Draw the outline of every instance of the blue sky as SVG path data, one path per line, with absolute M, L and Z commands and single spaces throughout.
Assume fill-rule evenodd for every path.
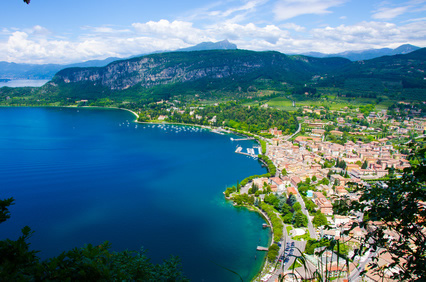
M 426 0 L 389 1 L 363 0 L 208 0 L 204 1 L 186 0 L 177 1 L 163 0 L 150 1 L 132 0 L 76 0 L 68 1 L 46 0 L 34 0 L 28 5 L 21 0 L 0 0 L 0 61 L 23 63 L 69 63 L 109 57 L 126 57 L 160 50 L 164 51 L 177 49 L 208 41 L 214 42 L 226 39 L 235 44 L 241 49 L 258 50 L 275 50 L 287 54 L 300 53 L 312 51 L 328 53 L 389 47 L 394 48 L 407 43 L 426 48 Z

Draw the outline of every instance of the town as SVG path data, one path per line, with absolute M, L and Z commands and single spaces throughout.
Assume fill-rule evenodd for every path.
M 422 138 L 426 128 L 426 119 L 421 117 L 406 118 L 402 122 L 393 118 L 384 110 L 379 113 L 371 112 L 367 115 L 360 113 L 358 108 L 352 110 L 347 107 L 330 114 L 338 114 L 334 121 L 325 121 L 319 117 L 325 114 L 324 108 L 303 107 L 302 114 L 312 114 L 298 117 L 303 133 L 291 139 L 275 128 L 268 130 L 274 137 L 269 140 L 266 154 L 276 167 L 277 172 L 275 177 L 255 179 L 247 186 L 254 185 L 260 190 L 266 187 L 279 198 L 284 195 L 291 207 L 286 209 L 275 206 L 283 215 L 285 234 L 282 243 L 286 246 L 278 249 L 279 264 L 274 264 L 274 255 L 264 270 L 261 281 L 275 281 L 280 277 L 286 277 L 289 281 L 300 280 L 312 280 L 316 271 L 322 273 L 323 277 L 327 276 L 348 281 L 356 281 L 360 279 L 367 281 L 377 281 L 385 278 L 389 279 L 392 273 L 384 273 L 383 278 L 365 267 L 372 256 L 376 256 L 380 265 L 388 265 L 394 262 L 391 255 L 385 252 L 368 252 L 363 256 L 357 256 L 349 263 L 345 258 L 354 258 L 354 250 L 360 247 L 367 231 L 358 227 L 352 228 L 353 224 L 363 220 L 362 214 L 338 214 L 336 210 L 337 203 L 344 201 L 357 201 L 361 195 L 353 190 L 357 187 L 367 186 L 373 184 L 386 185 L 383 181 L 392 177 L 399 177 L 399 173 L 411 165 L 406 156 L 399 150 L 401 143 L 408 143 L 409 138 Z M 325 238 L 345 243 L 345 247 L 341 253 L 331 250 L 327 250 L 320 244 L 313 250 L 309 240 Z M 305 258 L 303 266 L 289 257 L 294 248 L 294 241 L 305 242 L 298 245 L 297 252 Z M 306 219 L 299 224 L 297 214 L 301 211 Z M 266 194 L 259 194 L 263 201 L 272 203 Z M 292 195 L 296 196 L 297 202 L 290 203 Z M 359 120 L 364 121 L 365 126 L 359 124 Z M 381 125 L 374 128 L 366 125 Z M 421 114 L 414 109 L 415 114 Z M 362 271 L 367 271 L 360 277 Z M 293 262 L 296 267 L 290 266 Z
M 380 266 L 388 266 L 394 262 L 391 254 L 370 249 L 359 255 L 355 254 L 361 246 L 368 230 L 359 226 L 364 219 L 362 213 L 349 212 L 341 213 L 338 207 L 343 203 L 359 200 L 361 195 L 358 188 L 379 185 L 386 187 L 386 180 L 400 177 L 404 169 L 410 167 L 407 145 L 410 141 L 423 138 L 426 128 L 426 119 L 419 105 L 401 101 L 386 109 L 375 111 L 373 104 L 358 107 L 346 106 L 335 111 L 323 106 L 300 106 L 295 113 L 299 127 L 294 134 L 274 127 L 256 134 L 242 131 L 225 125 L 225 121 L 218 121 L 216 115 L 203 116 L 204 106 L 195 106 L 188 108 L 175 106 L 178 102 L 161 101 L 156 103 L 160 110 L 143 116 L 143 121 L 153 120 L 172 122 L 178 120 L 187 123 L 192 120 L 201 125 L 213 128 L 213 132 L 221 134 L 235 132 L 257 139 L 262 146 L 255 146 L 245 154 L 256 158 L 255 150 L 261 152 L 266 156 L 259 159 L 273 164 L 274 172 L 256 178 L 250 177 L 224 191 L 226 198 L 233 201 L 234 205 L 245 206 L 261 213 L 268 222 L 265 226 L 270 227 L 273 233 L 271 246 L 258 246 L 258 251 L 268 251 L 267 258 L 262 272 L 254 280 L 259 281 L 298 281 L 313 280 L 318 273 L 325 278 L 340 281 L 378 281 L 384 279 L 388 281 L 398 266 L 388 269 L 381 276 L 367 267 L 374 256 Z M 338 242 L 338 247 L 330 248 L 330 242 Z M 261 108 L 268 108 L 268 104 L 262 104 Z M 242 148 L 238 147 L 236 153 L 241 153 Z M 395 238 L 396 234 L 390 234 L 386 235 Z M 426 206 L 423 201 L 419 205 Z

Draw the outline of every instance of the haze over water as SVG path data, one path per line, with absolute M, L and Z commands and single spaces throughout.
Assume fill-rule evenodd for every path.
M 239 273 L 245 280 L 249 280 L 259 270 L 264 254 L 256 251 L 256 245 L 266 246 L 270 231 L 262 229 L 263 220 L 255 213 L 235 208 L 225 200 L 222 193 L 225 188 L 253 174 L 261 174 L 266 171 L 256 160 L 234 153 L 236 145 L 253 146 L 251 140 L 238 143 L 230 141 L 231 135 L 219 135 L 203 130 L 188 127 L 167 125 L 163 127 L 132 123 L 135 118 L 130 112 L 115 110 L 61 108 L 0 108 L 0 198 L 15 197 L 15 204 L 11 209 L 11 219 L 0 225 L 0 239 L 16 239 L 22 227 L 28 224 L 35 232 L 31 240 L 33 250 L 41 250 L 40 257 L 45 258 L 56 255 L 63 251 L 89 243 L 96 245 L 108 240 L 114 250 L 138 250 L 143 246 L 154 263 L 177 254 L 182 260 L 184 273 L 193 281 L 239 281 L 238 277 L 218 266 L 222 265 Z

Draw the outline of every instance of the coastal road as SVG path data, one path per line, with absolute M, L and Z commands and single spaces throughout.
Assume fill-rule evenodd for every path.
M 267 281 L 273 282 L 277 280 L 283 273 L 284 272 L 288 270 L 294 262 L 297 257 L 302 256 L 300 255 L 304 252 L 306 245 L 306 241 L 297 241 L 290 239 L 286 242 L 286 243 L 282 245 L 283 252 L 280 252 L 280 256 L 278 257 L 285 257 L 282 261 L 277 263 L 276 268 L 272 273 L 272 277 Z
M 279 254 L 278 258 L 284 257 L 284 259 L 276 265 L 276 268 L 272 274 L 272 277 L 267 281 L 274 281 L 279 278 L 279 277 L 284 271 L 288 270 L 290 266 L 294 263 L 296 257 L 301 255 L 304 251 L 306 246 L 306 241 L 296 241 L 292 239 L 288 234 L 286 225 L 284 223 L 283 228 L 283 237 L 282 244 L 279 250 Z

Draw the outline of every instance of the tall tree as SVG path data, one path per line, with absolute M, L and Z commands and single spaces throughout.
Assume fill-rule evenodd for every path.
M 314 217 L 312 221 L 313 224 L 318 227 L 320 226 L 327 225 L 328 222 L 326 216 L 320 212 L 318 212 Z

